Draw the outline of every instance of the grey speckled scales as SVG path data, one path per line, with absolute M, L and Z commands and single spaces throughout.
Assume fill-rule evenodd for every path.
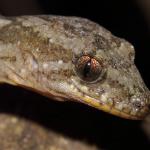
M 132 119 L 141 119 L 149 112 L 149 99 L 150 95 L 149 91 L 142 80 L 140 75 L 134 63 L 134 54 L 135 52 L 133 46 L 128 42 L 113 35 L 108 31 L 99 25 L 86 19 L 74 17 L 52 16 L 26 16 L 2 18 L 0 20 L 0 81 L 29 88 L 31 89 L 58 100 L 73 100 L 81 102 L 121 117 Z M 95 82 L 89 82 L 82 80 L 78 74 L 78 70 L 76 70 L 76 64 L 82 56 L 87 56 L 97 62 L 102 63 L 102 70 L 103 74 L 99 74 L 100 77 Z

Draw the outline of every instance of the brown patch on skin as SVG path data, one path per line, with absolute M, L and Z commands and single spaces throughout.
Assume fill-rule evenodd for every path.
M 84 35 L 88 35 L 86 34 L 89 33 L 93 31 L 85 27 L 81 27 L 84 32 L 83 36 Z
M 133 61 L 135 56 L 135 53 L 134 52 L 130 52 L 128 56 L 128 59 L 131 61 Z
M 57 29 L 60 25 L 59 19 L 58 18 L 56 19 L 57 18 L 52 15 L 47 15 L 49 16 L 44 15 L 41 15 L 37 17 L 49 23 L 48 26 L 50 26 L 52 28 Z
M 73 71 L 74 70 L 62 70 L 60 71 L 63 76 L 67 78 L 69 78 L 74 75 L 75 75 Z
M 50 14 L 48 18 L 46 15 L 41 15 L 37 17 L 40 18 L 46 21 L 49 21 L 50 20 L 50 16 L 51 16 Z
M 66 37 L 73 38 L 75 36 L 84 37 L 82 36 L 87 36 L 90 31 L 91 30 L 86 29 L 88 28 L 82 27 L 76 28 L 76 27 L 67 23 L 63 23 L 65 24 L 63 25 Z
M 121 40 L 114 36 L 110 36 L 112 37 L 110 39 L 106 39 L 105 37 L 98 34 L 94 34 L 94 37 L 95 41 L 93 43 L 94 47 L 95 45 L 97 49 L 106 50 L 112 50 L 114 48 L 119 48 L 121 45 Z
M 76 33 L 76 28 L 73 26 L 67 23 L 64 23 L 63 26 L 66 31 L 68 30 L 72 33 Z
M 67 69 L 69 70 L 65 70 L 53 71 L 48 72 L 50 73 L 42 72 L 38 72 L 41 73 L 46 77 L 48 77 L 46 78 L 54 81 L 63 80 L 63 82 L 65 78 L 66 80 L 72 76 L 74 75 L 74 74 L 73 70 Z M 52 79 L 52 76 L 50 75 L 53 75 L 53 77 Z M 56 76 L 54 76 L 55 75 L 56 73 Z M 59 75 L 59 80 L 58 78 Z
M 60 45 L 53 43 L 49 43 L 49 39 L 48 38 L 44 38 L 40 36 L 39 37 L 39 33 L 34 31 L 34 29 L 30 27 L 25 27 L 20 24 L 21 23 L 16 23 L 16 25 L 13 25 L 13 27 L 10 25 L 6 26 L 0 30 L 0 37 L 4 40 L 6 41 L 2 41 L 7 44 L 8 43 L 17 44 L 18 41 L 20 43 L 18 47 L 23 51 L 30 51 L 30 54 L 32 51 L 32 54 L 42 62 L 46 61 L 50 61 L 54 60 L 56 61 L 61 59 L 65 62 L 69 62 L 67 61 L 71 59 L 71 50 L 67 50 L 65 49 Z M 53 57 L 48 57 L 49 55 L 53 55 Z
M 98 34 L 96 34 L 94 35 L 95 41 L 94 39 L 93 45 L 97 47 L 98 49 L 105 50 L 109 50 L 111 47 L 110 42 L 102 36 Z
M 116 58 L 115 57 L 110 59 L 109 58 L 108 63 L 109 65 L 113 67 L 111 68 L 118 69 L 122 69 L 122 68 L 126 69 L 130 68 L 133 64 L 131 62 L 127 62 L 124 60 L 123 62 L 122 60 L 124 59 L 122 58 L 123 59 L 119 58 L 120 57 Z M 121 60 L 123 63 L 119 63 L 121 62 Z
M 5 56 L 1 57 L 0 56 L 0 60 L 8 61 L 11 62 L 15 62 L 16 60 L 16 56 L 9 57 Z
M 22 23 L 16 22 L 14 22 L 13 25 L 10 24 L 0 29 L 0 37 L 3 42 L 7 44 L 7 43 L 11 43 L 13 44 L 19 41 L 21 42 L 25 42 L 25 39 L 27 39 L 27 36 L 30 35 L 30 39 L 29 38 L 28 36 L 28 40 L 29 40 L 38 35 L 38 33 L 32 31 L 34 30 L 30 27 L 24 27 L 20 24 Z M 32 43 L 32 40 L 31 41 Z
M 64 48 L 60 45 L 56 44 L 49 44 L 49 46 L 47 50 L 48 50 L 44 55 L 42 50 L 41 49 L 41 54 L 43 55 L 40 55 L 46 57 L 42 59 L 44 60 L 44 61 L 48 59 L 50 61 L 54 61 L 63 60 L 63 62 L 67 62 L 71 60 L 72 55 L 71 50 L 68 49 L 68 50 Z M 53 57 L 48 58 L 48 55 L 53 55 Z
M 121 40 L 118 38 L 114 36 L 112 36 L 111 39 L 111 43 L 116 45 L 114 45 L 114 47 L 118 47 L 118 49 L 121 45 Z
M 57 23 L 59 19 L 55 19 L 57 18 L 52 15 L 47 15 L 49 16 L 44 15 L 41 15 L 37 17 L 40 18 L 44 20 L 53 24 L 54 23 L 55 25 L 56 21 Z

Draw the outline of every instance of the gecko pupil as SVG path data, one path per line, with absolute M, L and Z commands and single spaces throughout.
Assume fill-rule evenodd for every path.
M 83 74 L 86 79 L 90 74 L 91 68 L 91 60 L 89 60 L 85 65 L 85 66 L 83 70 Z
M 102 67 L 101 63 L 94 58 L 93 58 L 89 56 L 85 55 L 86 56 L 81 56 L 77 61 L 75 65 L 75 70 L 78 76 L 83 80 L 88 82 L 92 82 L 97 80 L 101 75 L 102 71 Z

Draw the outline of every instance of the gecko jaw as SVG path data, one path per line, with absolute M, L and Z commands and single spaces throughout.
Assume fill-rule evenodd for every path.
M 91 94 L 87 86 L 85 86 L 79 87 L 78 83 L 73 79 L 72 78 L 72 83 L 70 88 L 72 92 L 71 93 L 72 96 L 71 97 L 77 101 L 77 100 L 88 105 L 98 109 L 123 118 L 134 120 L 140 120 L 144 118 L 147 113 L 148 112 L 149 112 L 145 101 L 145 105 L 141 105 L 142 107 L 143 108 L 138 108 L 134 106 L 135 102 L 140 100 L 141 104 L 142 104 L 144 98 L 141 93 L 141 96 L 124 97 L 120 97 L 120 99 L 112 93 L 108 92 L 100 93 L 102 94 L 98 93 L 95 95 Z M 147 97 L 146 99 L 148 99 Z
M 93 107 L 108 113 L 122 118 L 134 120 L 142 120 L 144 116 L 140 115 L 132 114 L 132 111 L 130 110 L 128 108 L 128 112 L 125 112 L 127 109 L 126 110 L 124 109 L 125 110 L 120 110 L 111 105 L 101 102 L 99 100 L 92 98 L 88 96 L 81 97 L 80 95 L 79 100 L 80 102 L 81 100 L 81 102 Z M 147 108 L 146 110 L 143 112 L 147 112 Z

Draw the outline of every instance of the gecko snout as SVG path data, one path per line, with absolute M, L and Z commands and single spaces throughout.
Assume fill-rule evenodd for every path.
M 139 94 L 138 92 L 138 94 L 131 97 L 130 99 L 130 103 L 129 103 L 132 109 L 131 110 L 131 114 L 134 115 L 138 116 L 139 118 L 143 118 L 142 117 L 147 115 L 149 113 L 150 107 L 150 92 L 149 91 Z

